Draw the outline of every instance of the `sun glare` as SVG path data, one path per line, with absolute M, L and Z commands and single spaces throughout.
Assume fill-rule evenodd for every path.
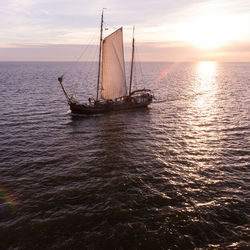
M 202 48 L 216 48 L 224 45 L 234 40 L 238 40 L 242 35 L 242 24 L 241 26 L 242 17 L 236 14 L 227 14 L 222 12 L 220 8 L 216 5 L 210 5 L 205 13 L 204 11 L 197 15 L 194 15 L 188 23 L 187 22 L 186 30 L 184 31 L 187 41 L 196 46 Z
M 204 78 L 204 79 L 209 77 L 214 76 L 214 75 L 216 71 L 216 66 L 217 66 L 216 62 L 210 61 L 203 61 L 199 62 L 199 63 L 197 67 L 197 72 L 200 77 Z
M 213 87 L 215 80 L 216 71 L 217 63 L 212 61 L 201 61 L 203 62 L 199 62 L 197 66 L 197 80 L 199 83 L 199 91 L 211 91 Z
M 206 110 L 206 112 L 212 107 L 216 97 L 217 85 L 216 78 L 217 64 L 216 62 L 208 61 L 202 61 L 197 64 L 196 73 L 196 83 L 194 87 L 196 93 L 200 93 L 201 94 L 197 95 L 196 102 L 196 106 L 199 107 L 201 112 L 205 110 Z M 208 111 L 212 113 L 212 110 Z
M 201 19 L 199 20 L 194 24 L 192 29 L 190 33 L 190 42 L 196 46 L 198 47 L 205 48 L 214 48 L 219 47 L 225 44 L 234 38 L 232 36 L 232 32 L 230 29 L 230 23 L 226 24 L 224 19 L 222 17 L 215 15 L 211 15 L 209 16 L 201 17 Z

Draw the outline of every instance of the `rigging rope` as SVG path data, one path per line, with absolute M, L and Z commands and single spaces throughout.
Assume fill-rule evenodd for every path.
M 109 26 L 115 30 L 118 29 L 114 26 L 113 26 L 110 24 L 104 21 L 102 22 L 107 25 L 108 26 Z M 104 31 L 106 29 L 105 27 Z M 108 29 L 108 28 L 107 27 L 107 29 Z
M 93 45 L 91 44 L 97 34 L 96 31 L 92 36 L 91 40 L 90 41 L 87 46 L 86 48 L 85 46 L 85 48 L 82 52 L 78 58 L 75 63 L 79 62 L 84 54 L 88 49 L 90 45 Z
M 137 79 L 138 81 L 137 76 L 137 64 L 136 57 L 137 59 L 136 54 L 135 52 L 134 59 L 134 68 L 133 72 L 134 70 L 133 76 L 134 82 L 133 86 L 134 84 L 135 89 L 137 89 L 138 83 Z
M 91 45 L 92 45 L 94 39 L 97 34 L 98 33 L 94 32 L 90 39 L 88 44 L 86 45 L 88 46 L 84 45 L 80 46 L 82 47 L 82 52 L 81 50 L 80 56 L 77 57 L 76 60 L 74 60 L 70 67 L 64 72 L 63 72 L 62 76 L 64 76 L 70 72 L 71 70 L 72 72 L 72 68 L 76 66 L 75 65 L 79 62 L 90 46 Z
M 141 72 L 139 72 L 141 76 L 142 80 L 141 78 L 143 84 L 145 85 L 144 76 L 142 69 L 141 61 L 140 58 L 139 51 L 137 47 L 135 47 L 136 55 L 137 59 L 138 58 L 137 62 L 139 66 L 139 71 Z
M 94 71 L 92 70 L 93 71 L 89 70 L 88 71 L 82 82 L 82 84 L 87 81 L 87 80 L 89 76 L 90 72 Z M 93 59 L 90 63 L 89 69 L 93 69 L 93 64 L 96 63 Z M 94 54 L 94 58 L 96 58 L 98 50 L 98 46 L 96 46 L 95 53 Z

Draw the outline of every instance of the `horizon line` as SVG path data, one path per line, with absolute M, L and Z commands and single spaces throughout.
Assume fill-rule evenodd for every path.
M 192 60 L 188 61 L 182 60 L 164 61 L 150 60 L 146 60 L 144 61 L 135 61 L 138 63 L 177 63 L 189 63 L 204 62 L 208 62 L 227 63 L 250 63 L 250 61 L 227 61 L 209 60 Z M 37 60 L 26 60 L 28 61 L 20 60 L 13 60 L 8 61 L 4 60 L 0 60 L 0 63 L 30 63 L 28 62 L 33 63 L 75 63 L 98 62 L 97 60 L 95 61 L 60 61 L 54 60 L 56 61 Z M 125 63 L 131 63 L 131 61 L 125 61 Z

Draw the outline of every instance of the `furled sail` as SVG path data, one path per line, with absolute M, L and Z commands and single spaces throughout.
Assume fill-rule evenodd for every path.
M 124 54 L 123 47 L 123 38 L 122 27 L 104 39 L 103 43 L 102 66 L 102 89 L 101 94 L 103 99 L 112 99 L 127 95 L 126 81 L 125 72 Z

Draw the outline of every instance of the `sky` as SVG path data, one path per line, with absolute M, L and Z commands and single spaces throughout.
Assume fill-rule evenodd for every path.
M 116 28 L 123 26 L 124 36 L 125 59 L 129 61 L 133 25 L 135 25 L 135 31 L 136 47 L 142 61 L 250 61 L 250 0 L 244 0 L 126 0 L 35 0 L 0 0 L 0 15 L 1 19 L 0 38 L 0 61 L 73 61 L 78 60 L 79 56 L 86 48 L 98 43 L 100 28 L 100 19 L 102 8 L 106 8 L 104 12 L 104 28 L 104 35 L 108 35 Z M 82 60 L 87 60 L 83 55 Z

